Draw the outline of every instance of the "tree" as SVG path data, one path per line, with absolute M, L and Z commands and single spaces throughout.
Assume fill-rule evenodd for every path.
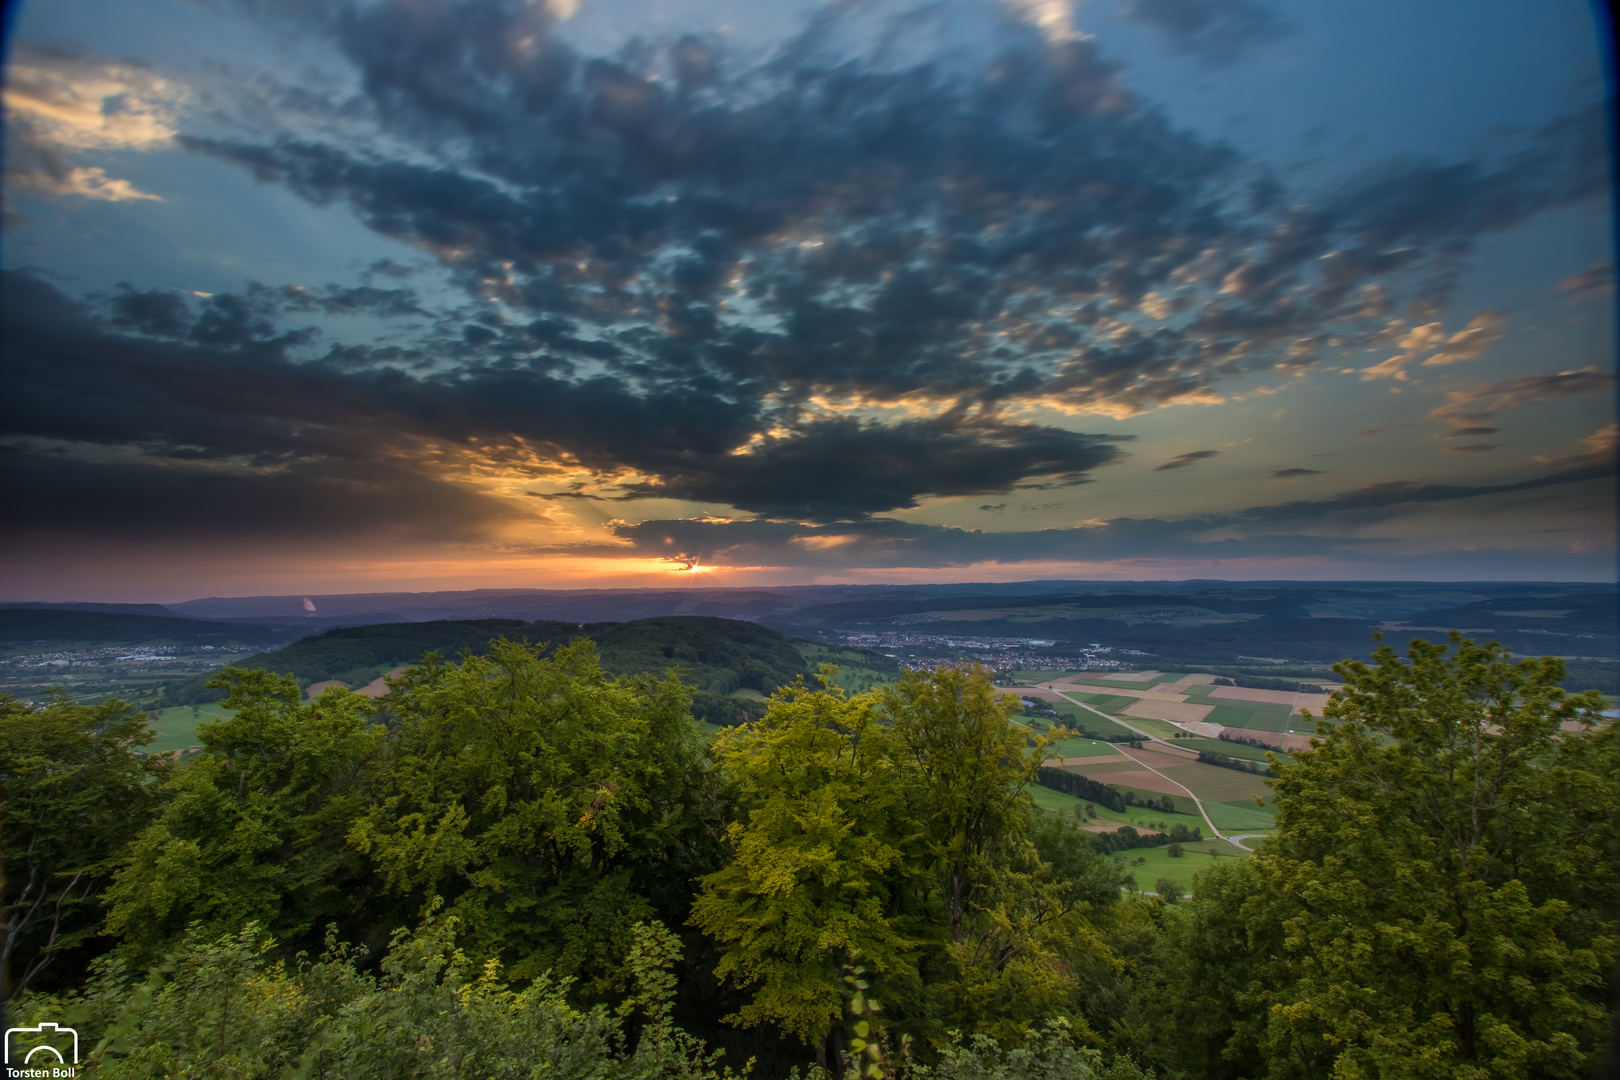
M 307 704 L 294 678 L 254 669 L 225 668 L 209 685 L 229 688 L 224 703 L 235 715 L 197 728 L 204 752 L 174 772 L 162 790 L 164 809 L 120 855 L 117 877 L 107 891 L 109 931 L 124 940 L 123 952 L 137 963 L 148 962 L 195 921 L 208 933 L 234 933 L 251 920 L 283 940 L 306 945 L 329 919 L 356 920 L 368 895 L 365 862 L 345 844 L 345 834 L 365 806 L 380 765 L 385 728 L 372 722 L 373 700 L 338 688 Z
M 1312 750 L 1277 768 L 1278 835 L 1253 861 L 1253 889 L 1223 893 L 1250 947 L 1225 1033 L 1225 1054 L 1262 1056 L 1272 1077 L 1336 1076 L 1471 1079 L 1587 1076 L 1607 1029 L 1605 982 L 1620 943 L 1620 753 L 1614 725 L 1600 719 L 1601 697 L 1562 692 L 1563 666 L 1555 657 L 1510 662 L 1497 644 L 1478 646 L 1453 633 L 1449 646 L 1414 640 L 1405 660 L 1381 644 L 1371 665 L 1351 660 L 1335 666 L 1346 686 L 1330 699 Z
M 499 959 L 514 980 L 534 979 L 545 973 L 579 980 L 578 992 L 597 1001 L 624 989 L 632 925 L 654 917 L 678 923 L 687 917 L 687 881 L 717 864 L 719 820 L 710 778 L 690 715 L 690 691 L 674 679 L 606 678 L 593 643 L 579 640 L 543 658 L 543 647 L 502 640 L 491 643 L 490 653 L 448 665 L 432 654 L 397 681 L 384 703 L 398 727 L 388 749 L 387 778 L 347 832 L 354 849 L 365 854 L 391 893 L 420 905 L 442 895 L 449 914 L 461 920 L 463 945 L 476 959 Z
M 75 705 L 59 690 L 43 708 L 0 695 L 0 842 L 4 861 L 0 908 L 0 1000 L 21 993 L 38 982 L 61 957 L 89 943 L 101 929 L 102 913 L 98 893 L 112 875 L 111 859 L 157 810 L 159 781 L 169 771 L 167 758 L 141 756 L 136 748 L 154 737 L 145 715 L 116 698 L 94 706 Z
M 629 953 L 635 988 L 613 1013 L 601 1004 L 583 1011 L 566 1000 L 566 981 L 541 977 L 519 991 L 503 982 L 498 963 L 475 964 L 457 945 L 457 919 L 436 914 L 415 929 L 395 932 L 379 965 L 362 964 L 365 952 L 330 939 L 320 959 L 275 962 L 279 944 L 254 923 L 216 939 L 195 931 L 179 940 L 167 961 L 141 980 L 122 962 L 104 967 L 80 995 L 24 999 L 19 1026 L 68 1021 L 80 1029 L 82 1059 L 89 1073 L 114 1080 L 186 1076 L 226 1076 L 262 1080 L 294 1076 L 356 1080 L 523 1080 L 539 1076 L 609 1080 L 738 1080 L 730 1069 L 717 1070 L 718 1058 L 671 1021 L 669 968 L 679 957 L 678 939 L 658 923 L 631 926 Z M 634 1040 L 627 1030 L 632 1013 L 641 1014 Z
M 736 788 L 743 815 L 727 831 L 734 854 L 728 866 L 703 878 L 691 921 L 721 945 L 717 976 L 754 989 L 754 998 L 726 1021 L 751 1026 L 770 1024 L 814 1047 L 825 1064 L 825 1043 L 847 1000 L 841 970 L 857 957 L 878 976 L 904 981 L 923 928 L 895 910 L 904 881 L 917 870 L 908 849 L 917 828 L 904 803 L 891 734 L 878 720 L 873 694 L 848 697 L 834 682 L 832 669 L 824 669 L 817 688 L 800 681 L 777 692 L 764 719 L 720 734 L 716 752 Z
M 944 668 L 932 673 L 908 670 L 897 684 L 884 688 L 882 700 L 898 749 L 904 754 L 914 817 L 921 823 L 927 859 L 937 875 L 947 928 L 953 943 L 979 942 L 989 949 L 987 960 L 1000 963 L 1011 943 L 990 944 L 994 886 L 1001 863 L 1025 830 L 1031 802 L 1025 789 L 1033 782 L 1047 747 L 1068 734 L 1062 730 L 1031 741 L 1010 719 L 1021 712 L 1021 702 L 1014 694 L 999 698 L 983 669 Z

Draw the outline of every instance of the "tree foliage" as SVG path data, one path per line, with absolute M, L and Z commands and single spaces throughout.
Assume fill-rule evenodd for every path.
M 734 1022 L 751 1026 L 769 1023 L 811 1044 L 820 1045 L 842 1013 L 845 995 L 840 969 L 857 955 L 881 974 L 902 973 L 922 943 L 915 917 L 900 909 L 900 890 L 916 871 L 915 824 L 906 810 L 891 733 L 880 723 L 873 694 L 851 698 L 825 678 L 817 688 L 798 682 L 777 695 L 761 721 L 721 733 L 715 751 L 735 784 L 742 814 L 727 830 L 734 854 L 725 867 L 703 878 L 691 921 L 723 947 L 717 975 L 755 989 L 752 1000 L 736 1012 Z
M 257 670 L 226 668 L 217 679 L 235 716 L 199 726 L 202 755 L 175 771 L 162 790 L 163 810 L 121 854 L 119 872 L 106 893 L 109 931 L 123 939 L 125 954 L 140 963 L 156 957 L 167 943 L 195 923 L 211 934 L 234 933 L 250 920 L 285 939 L 303 941 L 329 919 L 357 917 L 366 893 L 364 861 L 343 841 L 380 769 L 384 727 L 374 723 L 372 699 L 338 689 L 306 705 L 295 679 Z
M 631 925 L 655 917 L 684 922 L 688 878 L 711 867 L 720 828 L 713 787 L 689 714 L 689 691 L 676 680 L 607 679 L 590 641 L 574 642 L 547 658 L 535 647 L 502 640 L 488 654 L 448 665 L 435 656 L 403 677 L 385 703 L 396 724 L 383 781 L 347 833 L 351 845 L 370 859 L 388 892 L 421 902 L 442 895 L 463 926 L 465 946 L 479 957 L 500 959 L 513 978 L 576 977 L 588 995 L 621 988 Z
M 1588 1076 L 1608 1024 L 1607 977 L 1620 943 L 1620 752 L 1613 723 L 1573 731 L 1603 707 L 1597 695 L 1570 696 L 1558 687 L 1564 670 L 1554 657 L 1510 662 L 1496 645 L 1478 646 L 1453 634 L 1450 647 L 1416 640 L 1405 659 L 1381 646 L 1371 664 L 1353 661 L 1337 666 L 1346 688 L 1331 699 L 1312 750 L 1277 768 L 1278 834 L 1251 866 L 1204 873 L 1164 942 L 1173 986 L 1214 1017 L 1217 997 L 1229 1001 L 1222 1053 L 1228 1061 L 1265 1060 L 1269 1077 L 1494 1078 Z M 1202 944 L 1210 934 L 1248 947 L 1236 958 Z M 1201 1063 L 1211 1076 L 1227 1075 L 1204 1049 Z
M 203 752 L 180 763 L 139 754 L 145 719 L 121 704 L 0 705 L 5 948 L 29 989 L 15 1001 L 22 1021 L 82 1022 L 97 1075 L 711 1077 L 720 1066 L 692 1033 L 759 1055 L 770 1080 L 814 1050 L 823 1080 L 854 1068 L 864 1080 L 1182 1080 L 1535 1080 L 1589 1075 L 1614 1012 L 1604 984 L 1620 943 L 1620 739 L 1596 696 L 1565 694 L 1558 660 L 1523 660 L 1456 638 L 1338 666 L 1346 687 L 1331 697 L 1312 749 L 1272 761 L 1278 830 L 1252 858 L 1234 850 L 1183 885 L 1161 878 L 1150 894 L 1104 852 L 1129 845 L 1194 843 L 1197 831 L 1089 833 L 1069 815 L 1037 810 L 1029 786 L 1042 778 L 1095 796 L 1111 789 L 1039 767 L 1063 729 L 1027 729 L 981 671 L 909 672 L 887 689 L 846 694 L 831 673 L 792 683 L 710 743 L 692 720 L 692 689 L 675 677 L 612 676 L 588 640 L 553 646 L 500 640 L 451 664 L 432 654 L 377 701 L 339 689 L 305 702 L 295 678 L 237 668 L 219 678 L 235 716 L 200 728 Z
M 42 708 L 0 694 L 0 865 L 0 972 L 11 972 L 12 984 L 0 987 L 0 1000 L 37 984 L 63 956 L 83 949 L 101 929 L 99 894 L 111 876 L 113 861 L 157 808 L 156 783 L 169 772 L 167 759 L 142 759 L 129 748 L 151 738 L 146 715 L 115 699 L 93 706 L 75 705 L 60 692 Z

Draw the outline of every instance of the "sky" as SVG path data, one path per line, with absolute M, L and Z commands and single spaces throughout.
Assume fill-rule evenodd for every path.
M 202 596 L 393 590 L 1103 579 L 1614 580 L 1617 447 L 1611 170 L 1604 40 L 1578 0 L 1320 3 L 1249 0 L 791 0 L 39 0 L 21 5 L 6 45 L 3 278 L 0 288 L 0 600 L 178 601 Z

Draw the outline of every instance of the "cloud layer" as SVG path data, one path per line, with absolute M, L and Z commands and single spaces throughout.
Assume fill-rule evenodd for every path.
M 1410 385 L 1413 373 L 1479 359 L 1508 332 L 1504 312 L 1447 313 L 1459 273 L 1478 238 L 1605 192 L 1601 110 L 1580 111 L 1500 138 L 1472 159 L 1386 162 L 1310 198 L 1225 143 L 1179 128 L 1133 88 L 1102 44 L 1077 33 L 1063 4 L 825 7 L 770 49 L 747 51 L 717 32 L 635 41 L 611 55 L 588 55 L 564 32 L 567 7 L 506 0 L 242 3 L 231 10 L 324 47 L 345 74 L 327 82 L 269 73 L 212 88 L 207 124 L 192 118 L 197 90 L 136 63 L 36 48 L 19 50 L 7 85 L 9 186 L 38 194 L 140 202 L 161 197 L 106 174 L 114 151 L 205 155 L 313 207 L 336 208 L 434 265 L 426 274 L 385 259 L 347 281 L 252 281 L 209 295 L 139 280 L 89 296 L 34 271 L 8 271 L 4 311 L 6 475 L 38 508 L 29 528 L 86 529 L 83 492 L 152 533 L 210 529 L 264 537 L 308 527 L 449 543 L 507 540 L 589 506 L 619 551 L 698 557 L 704 544 L 824 558 L 915 549 L 976 551 L 991 541 L 881 517 L 945 499 L 1078 489 L 1137 453 L 1156 471 L 1224 468 L 1213 448 L 1168 455 L 1099 428 L 1155 409 L 1216 404 L 1366 349 L 1387 353 L 1360 376 Z M 1249 0 L 1133 0 L 1122 12 L 1186 56 L 1223 66 L 1294 31 L 1269 8 Z M 1329 553 L 1344 544 L 1260 531 L 1258 511 L 996 536 L 1002 553 L 1119 552 L 1136 542 L 1172 552 L 1197 530 L 1241 528 L 1252 551 Z M 1494 413 L 1525 400 L 1601 392 L 1607 374 L 1591 369 L 1453 389 L 1431 416 L 1455 440 L 1495 435 Z M 679 525 L 671 505 L 758 521 Z M 1605 450 L 1596 443 L 1550 467 L 1590 470 Z M 1273 480 L 1326 475 L 1281 460 Z M 659 514 L 645 529 L 607 515 Z M 1449 442 L 1452 452 L 1477 453 L 1497 444 Z

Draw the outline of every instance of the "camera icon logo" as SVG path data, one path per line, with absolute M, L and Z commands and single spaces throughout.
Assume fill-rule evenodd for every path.
M 32 1067 L 49 1066 L 75 1066 L 78 1062 L 78 1036 L 75 1029 L 43 1022 L 35 1027 L 16 1027 L 8 1029 L 5 1034 L 4 1060 L 9 1075 L 16 1066 Z M 60 1075 L 73 1075 L 70 1071 Z

